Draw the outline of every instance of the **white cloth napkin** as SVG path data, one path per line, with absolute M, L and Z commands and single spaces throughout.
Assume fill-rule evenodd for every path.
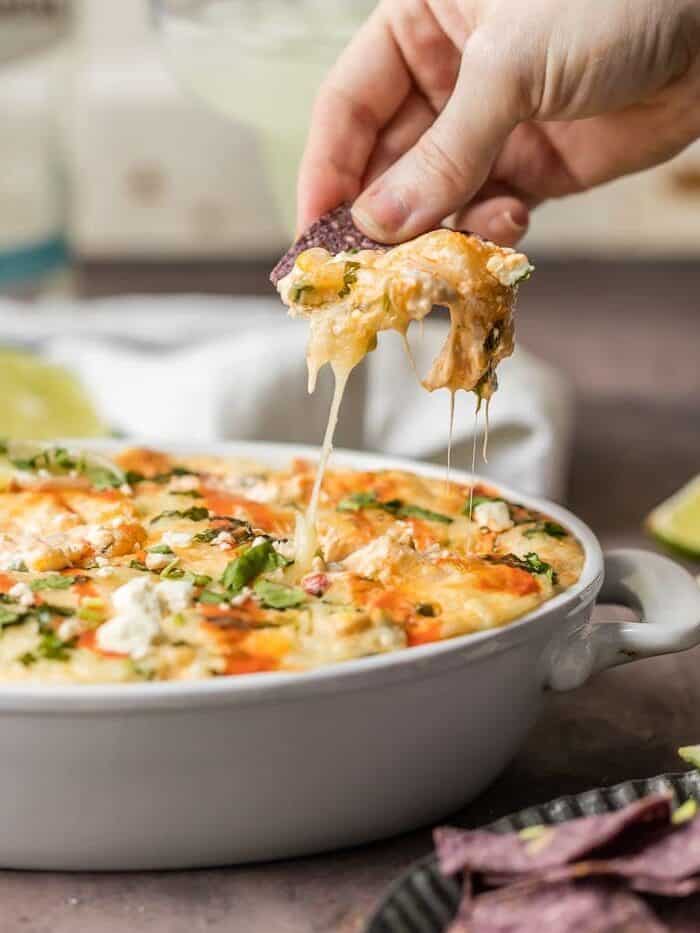
M 325 372 L 314 396 L 307 395 L 305 355 L 307 324 L 288 319 L 280 303 L 273 299 L 188 296 L 169 297 L 135 296 L 75 303 L 49 303 L 32 308 L 0 300 L 0 342 L 32 348 L 72 369 L 84 383 L 102 417 L 117 431 L 158 442 L 240 439 L 320 444 L 325 425 L 331 392 L 331 376 Z M 532 494 L 556 498 L 562 496 L 570 446 L 572 395 L 569 384 L 560 373 L 520 349 L 499 367 L 500 388 L 491 403 L 488 464 L 477 458 L 477 471 Z M 449 419 L 449 393 L 427 393 L 419 384 L 396 334 L 383 334 L 379 346 L 351 376 L 336 436 L 335 445 L 439 462 L 446 461 Z M 474 429 L 474 395 L 459 392 L 455 407 L 452 458 L 453 467 L 470 470 Z M 446 333 L 446 323 L 435 315 L 411 341 L 418 371 L 425 374 Z

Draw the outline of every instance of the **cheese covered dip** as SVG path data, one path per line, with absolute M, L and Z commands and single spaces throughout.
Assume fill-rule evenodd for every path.
M 156 680 L 186 680 L 279 670 L 300 671 L 344 660 L 396 650 L 504 626 L 577 581 L 583 562 L 581 545 L 565 528 L 544 515 L 503 499 L 495 489 L 480 485 L 473 487 L 396 470 L 364 472 L 338 468 L 326 471 L 319 493 L 316 550 L 308 565 L 297 560 L 294 539 L 298 518 L 307 508 L 316 475 L 315 464 L 297 459 L 281 470 L 243 461 L 129 448 L 107 458 L 60 447 L 43 448 L 2 444 L 0 460 L 0 680 L 46 683 L 89 683 Z

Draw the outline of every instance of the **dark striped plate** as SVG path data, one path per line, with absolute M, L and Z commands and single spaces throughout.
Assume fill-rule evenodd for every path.
M 412 865 L 390 888 L 366 928 L 366 933 L 443 933 L 456 912 L 460 897 L 461 885 L 458 880 L 440 874 L 435 856 L 431 854 Z M 700 771 L 689 772 L 664 774 L 652 778 L 626 782 L 607 788 L 594 789 L 577 795 L 561 797 L 541 805 L 530 807 L 496 821 L 488 827 L 496 832 L 514 832 L 531 825 L 560 823 L 573 818 L 618 810 L 632 802 L 650 794 L 671 791 L 678 806 L 691 798 L 700 800 Z

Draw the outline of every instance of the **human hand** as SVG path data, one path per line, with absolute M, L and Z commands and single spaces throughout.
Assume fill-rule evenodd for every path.
M 574 193 L 667 160 L 700 135 L 700 0 L 427 0 L 382 0 L 327 76 L 317 98 L 298 184 L 298 224 L 300 229 L 344 200 L 354 201 L 354 219 L 367 234 L 380 241 L 397 242 L 418 235 L 450 216 L 456 228 L 468 228 L 502 244 L 513 244 L 526 232 L 529 210 L 546 199 Z

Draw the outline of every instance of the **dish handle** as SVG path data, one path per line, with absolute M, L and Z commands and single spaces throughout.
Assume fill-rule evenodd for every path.
M 602 670 L 642 658 L 684 650 L 700 644 L 700 589 L 694 578 L 676 562 L 653 552 L 633 549 L 617 549 L 604 553 L 604 582 L 598 597 L 598 603 L 622 605 L 639 612 L 639 622 L 588 621 L 569 630 L 565 637 L 554 644 L 549 654 L 547 683 L 552 689 L 561 691 L 578 687 L 592 675 Z

